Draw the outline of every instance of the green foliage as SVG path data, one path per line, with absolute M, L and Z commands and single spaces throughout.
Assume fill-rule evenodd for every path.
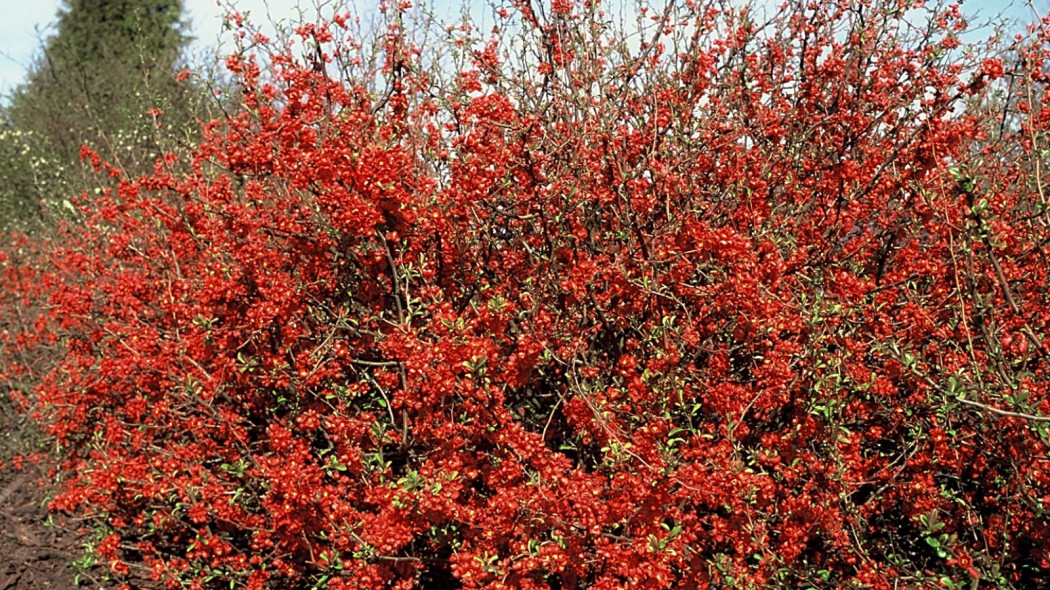
M 0 129 L 0 229 L 15 228 L 26 230 L 39 227 L 44 219 L 43 201 L 49 194 L 59 194 L 66 186 L 65 179 L 70 171 L 70 164 L 48 156 L 54 152 L 47 138 L 31 131 L 24 131 L 5 123 Z
M 155 160 L 176 141 L 192 139 L 196 120 L 206 105 L 206 93 L 194 81 L 178 81 L 182 57 L 188 38 L 181 16 L 182 0 L 65 0 L 56 22 L 54 35 L 45 40 L 24 84 L 15 89 L 4 112 L 0 136 L 0 228 L 31 229 L 41 224 L 45 211 L 62 212 L 64 201 L 97 182 L 88 167 L 78 162 L 79 147 L 88 145 L 131 177 L 152 171 Z

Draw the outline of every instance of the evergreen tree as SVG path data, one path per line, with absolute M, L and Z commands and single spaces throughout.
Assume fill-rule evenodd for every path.
M 54 35 L 46 40 L 24 83 L 13 92 L 0 129 L 0 157 L 6 158 L 0 169 L 0 227 L 38 216 L 43 201 L 51 206 L 87 187 L 93 181 L 88 170 L 77 162 L 80 146 L 87 144 L 132 176 L 149 171 L 162 150 L 162 139 L 186 135 L 192 127 L 205 94 L 197 87 L 176 80 L 181 57 L 189 38 L 182 17 L 182 0 L 65 0 L 59 12 Z

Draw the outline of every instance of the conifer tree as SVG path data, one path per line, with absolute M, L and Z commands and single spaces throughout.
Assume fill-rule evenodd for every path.
M 149 171 L 162 150 L 163 139 L 183 136 L 191 130 L 204 94 L 197 86 L 178 81 L 177 75 L 189 36 L 182 15 L 182 0 L 64 0 L 51 37 L 45 40 L 24 84 L 15 89 L 4 112 L 0 152 L 6 163 L 0 164 L 0 227 L 25 225 L 22 221 L 40 216 L 45 204 L 49 209 L 92 183 L 90 172 L 77 160 L 80 146 L 87 144 L 130 176 Z

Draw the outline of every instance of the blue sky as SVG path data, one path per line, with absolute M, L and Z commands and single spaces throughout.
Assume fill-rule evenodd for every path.
M 12 88 L 22 81 L 26 70 L 40 46 L 41 34 L 46 38 L 62 0 L 0 0 L 0 58 L 0 96 L 6 96 Z M 184 0 L 188 19 L 192 25 L 192 33 L 197 38 L 193 51 L 203 52 L 216 45 L 220 34 L 223 11 L 214 0 Z M 1002 12 L 1005 17 L 1026 21 L 1032 20 L 1033 10 L 1021 0 L 959 0 L 964 12 L 970 15 L 979 14 L 988 18 Z M 299 14 L 299 0 L 232 0 L 240 9 L 258 17 L 268 14 L 276 20 L 290 19 Z M 1042 16 L 1050 12 L 1050 0 L 1033 0 L 1036 11 Z M 313 13 L 314 0 L 303 0 L 302 4 L 308 15 Z M 459 0 L 436 0 L 438 5 L 459 7 Z M 482 3 L 482 0 L 468 0 L 474 3 Z

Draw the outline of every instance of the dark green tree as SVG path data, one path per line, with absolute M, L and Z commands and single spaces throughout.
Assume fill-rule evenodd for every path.
M 182 0 L 64 0 L 52 36 L 46 39 L 24 83 L 11 94 L 0 133 L 0 226 L 23 226 L 42 215 L 44 208 L 60 208 L 63 200 L 96 182 L 87 168 L 77 160 L 80 147 L 86 144 L 131 176 L 150 171 L 157 157 L 175 141 L 191 133 L 207 97 L 199 85 L 177 80 L 189 36 L 182 15 Z

